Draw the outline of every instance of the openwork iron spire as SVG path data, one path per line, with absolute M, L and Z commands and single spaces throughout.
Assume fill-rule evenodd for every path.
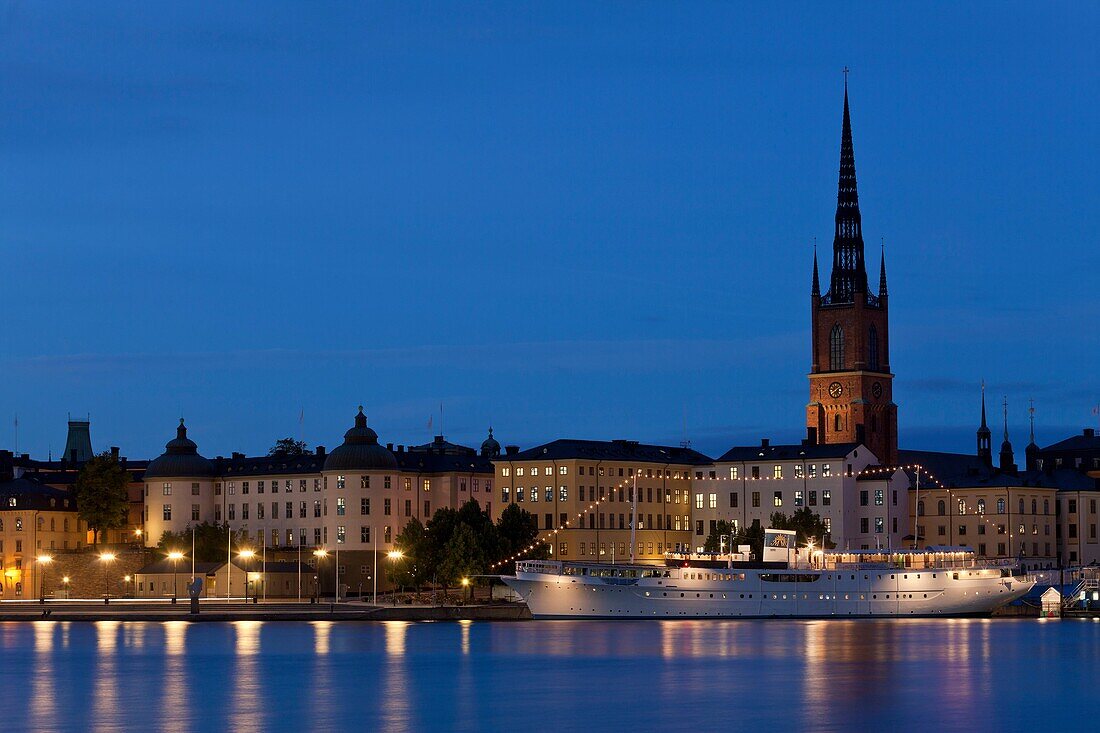
M 845 78 L 844 103 L 837 206 L 835 218 L 834 252 L 829 298 L 830 303 L 853 303 L 857 293 L 866 294 L 868 289 L 864 257 L 864 247 L 858 201 L 853 141 L 852 137 L 846 77 Z

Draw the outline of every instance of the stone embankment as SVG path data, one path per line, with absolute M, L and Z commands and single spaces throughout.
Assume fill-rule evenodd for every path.
M 417 606 L 413 605 L 379 606 L 356 603 L 250 603 L 203 600 L 198 614 L 190 614 L 188 601 L 182 598 L 179 603 L 115 600 L 108 604 L 86 601 L 51 601 L 44 604 L 25 602 L 0 604 L 0 621 L 98 621 L 102 620 L 163 622 L 168 621 L 219 622 L 246 620 L 279 621 L 427 621 L 480 620 L 509 621 L 529 620 L 532 616 L 525 605 L 510 603 L 456 606 Z

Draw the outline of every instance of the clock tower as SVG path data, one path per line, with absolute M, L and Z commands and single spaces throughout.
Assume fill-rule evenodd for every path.
M 897 461 L 897 408 L 892 399 L 892 375 L 889 361 L 888 298 L 884 254 L 880 257 L 880 274 L 877 294 L 870 291 L 866 272 L 846 80 L 845 82 L 840 167 L 831 274 L 828 291 L 821 295 L 816 248 L 814 254 L 811 299 L 812 329 L 812 362 L 810 376 L 810 399 L 807 408 L 807 436 L 811 443 L 861 443 L 867 446 L 883 464 L 892 465 Z

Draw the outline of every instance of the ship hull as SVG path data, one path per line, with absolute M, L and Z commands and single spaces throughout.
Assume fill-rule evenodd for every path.
M 694 619 L 707 618 L 796 618 L 982 616 L 1027 594 L 1034 581 L 982 571 L 941 571 L 897 572 L 879 569 L 827 572 L 775 573 L 746 571 L 742 573 L 684 572 L 683 577 L 630 579 L 525 573 L 502 579 L 524 599 L 535 619 L 632 618 Z M 793 582 L 776 581 L 777 576 Z

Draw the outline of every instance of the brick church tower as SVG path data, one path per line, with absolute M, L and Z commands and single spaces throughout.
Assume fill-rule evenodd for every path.
M 892 400 L 892 378 L 889 360 L 888 301 L 884 253 L 881 258 L 878 294 L 869 291 L 865 262 L 846 81 L 845 83 L 841 152 L 830 289 L 822 295 L 820 290 L 816 249 L 814 255 L 811 298 L 812 312 L 812 364 L 810 376 L 810 399 L 807 409 L 807 435 L 811 443 L 864 443 L 884 464 L 893 465 L 897 460 L 897 407 Z

